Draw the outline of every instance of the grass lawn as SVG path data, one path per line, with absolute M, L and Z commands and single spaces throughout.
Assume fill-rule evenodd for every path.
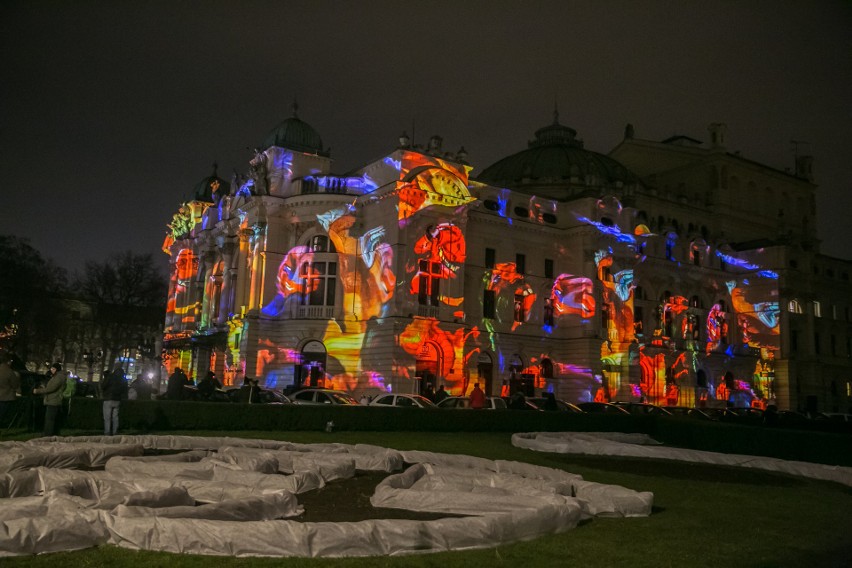
M 580 474 L 586 479 L 655 493 L 654 513 L 648 518 L 614 519 L 596 518 L 562 534 L 480 550 L 396 557 L 337 559 L 246 559 L 192 556 L 131 551 L 109 546 L 75 552 L 2 560 L 3 568 L 27 566 L 62 568 L 114 566 L 153 567 L 206 567 L 215 562 L 215 567 L 371 567 L 434 566 L 443 568 L 478 566 L 580 566 L 585 568 L 620 566 L 638 567 L 711 567 L 852 566 L 852 488 L 765 472 L 653 460 L 577 456 L 539 453 L 512 447 L 509 433 L 350 432 L 240 432 L 232 435 L 307 443 L 330 442 L 372 444 L 404 450 L 417 449 L 527 462 Z M 344 499 L 340 499 L 340 520 L 352 518 Z M 173 434 L 220 436 L 221 432 L 173 432 Z M 328 498 L 341 494 L 329 488 Z M 299 498 L 310 506 L 310 496 Z

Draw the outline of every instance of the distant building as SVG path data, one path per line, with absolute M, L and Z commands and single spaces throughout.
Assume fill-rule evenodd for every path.
M 724 125 L 711 125 L 709 145 L 683 135 L 660 142 L 638 139 L 629 125 L 623 141 L 608 156 L 585 149 L 576 132 L 557 121 L 538 130 L 526 149 L 496 162 L 472 178 L 465 151 L 447 152 L 436 135 L 422 148 L 403 135 L 396 149 L 383 158 L 345 175 L 332 174 L 332 161 L 317 132 L 294 114 L 271 132 L 250 163 L 248 176 L 235 175 L 230 183 L 214 175 L 201 181 L 192 199 L 174 217 L 164 248 L 171 257 L 171 280 L 164 343 L 168 370 L 180 365 L 197 377 L 212 368 L 230 384 L 240 384 L 244 376 L 258 377 L 269 388 L 317 385 L 358 392 L 419 392 L 442 383 L 454 394 L 468 393 L 477 381 L 492 395 L 547 389 L 568 400 L 633 400 L 695 406 L 732 404 L 820 410 L 848 410 L 852 377 L 852 290 L 849 279 L 852 263 L 819 255 L 810 158 L 801 157 L 794 173 L 776 170 L 725 151 Z

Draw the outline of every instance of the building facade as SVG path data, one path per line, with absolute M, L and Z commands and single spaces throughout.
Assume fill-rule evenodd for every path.
M 810 162 L 803 157 L 794 173 L 775 170 L 725 151 L 724 125 L 711 125 L 710 145 L 682 136 L 659 142 L 638 139 L 629 125 L 623 141 L 608 156 L 586 149 L 573 130 L 555 120 L 537 131 L 527 148 L 473 175 L 464 150 L 447 153 L 436 135 L 422 148 L 403 135 L 393 153 L 345 175 L 332 174 L 332 161 L 317 132 L 294 114 L 274 129 L 250 162 L 247 176 L 205 178 L 174 218 L 164 248 L 171 258 L 171 276 L 163 355 L 169 371 L 179 365 L 196 377 L 211 369 L 235 386 L 246 376 L 259 378 L 268 389 L 316 385 L 372 395 L 382 391 L 414 393 L 443 384 L 454 394 L 468 393 L 477 381 L 491 395 L 548 390 L 567 400 L 633 400 L 693 406 L 778 404 L 780 408 L 847 409 L 850 402 L 850 262 L 819 256 Z

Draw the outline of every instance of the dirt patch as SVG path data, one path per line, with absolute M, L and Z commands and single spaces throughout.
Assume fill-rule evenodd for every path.
M 309 522 L 354 522 L 373 519 L 391 519 L 430 520 L 458 516 L 442 513 L 424 513 L 398 509 L 372 507 L 370 500 L 376 486 L 389 474 L 382 472 L 358 473 L 353 479 L 330 482 L 322 489 L 300 494 L 296 497 L 305 509 L 305 513 L 295 520 Z

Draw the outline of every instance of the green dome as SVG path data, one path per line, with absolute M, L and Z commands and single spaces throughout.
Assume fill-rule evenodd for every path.
M 482 182 L 503 187 L 520 188 L 525 185 L 538 186 L 545 184 L 564 184 L 574 178 L 579 178 L 583 184 L 586 175 L 594 175 L 603 183 L 623 182 L 630 183 L 637 181 L 637 177 L 617 161 L 605 155 L 584 149 L 582 141 L 576 139 L 576 130 L 559 124 L 557 114 L 553 123 L 536 131 L 534 140 L 529 142 L 527 149 L 502 159 L 485 169 L 476 179 Z
M 321 137 L 314 128 L 297 117 L 295 103 L 293 115 L 282 122 L 271 131 L 264 140 L 261 150 L 265 150 L 273 146 L 304 152 L 325 155 L 329 155 L 323 149 Z
M 217 165 L 214 164 L 213 174 L 203 179 L 196 184 L 192 194 L 195 201 L 200 201 L 212 203 L 218 203 L 218 198 L 229 193 L 230 189 L 230 183 L 223 179 L 217 176 Z

